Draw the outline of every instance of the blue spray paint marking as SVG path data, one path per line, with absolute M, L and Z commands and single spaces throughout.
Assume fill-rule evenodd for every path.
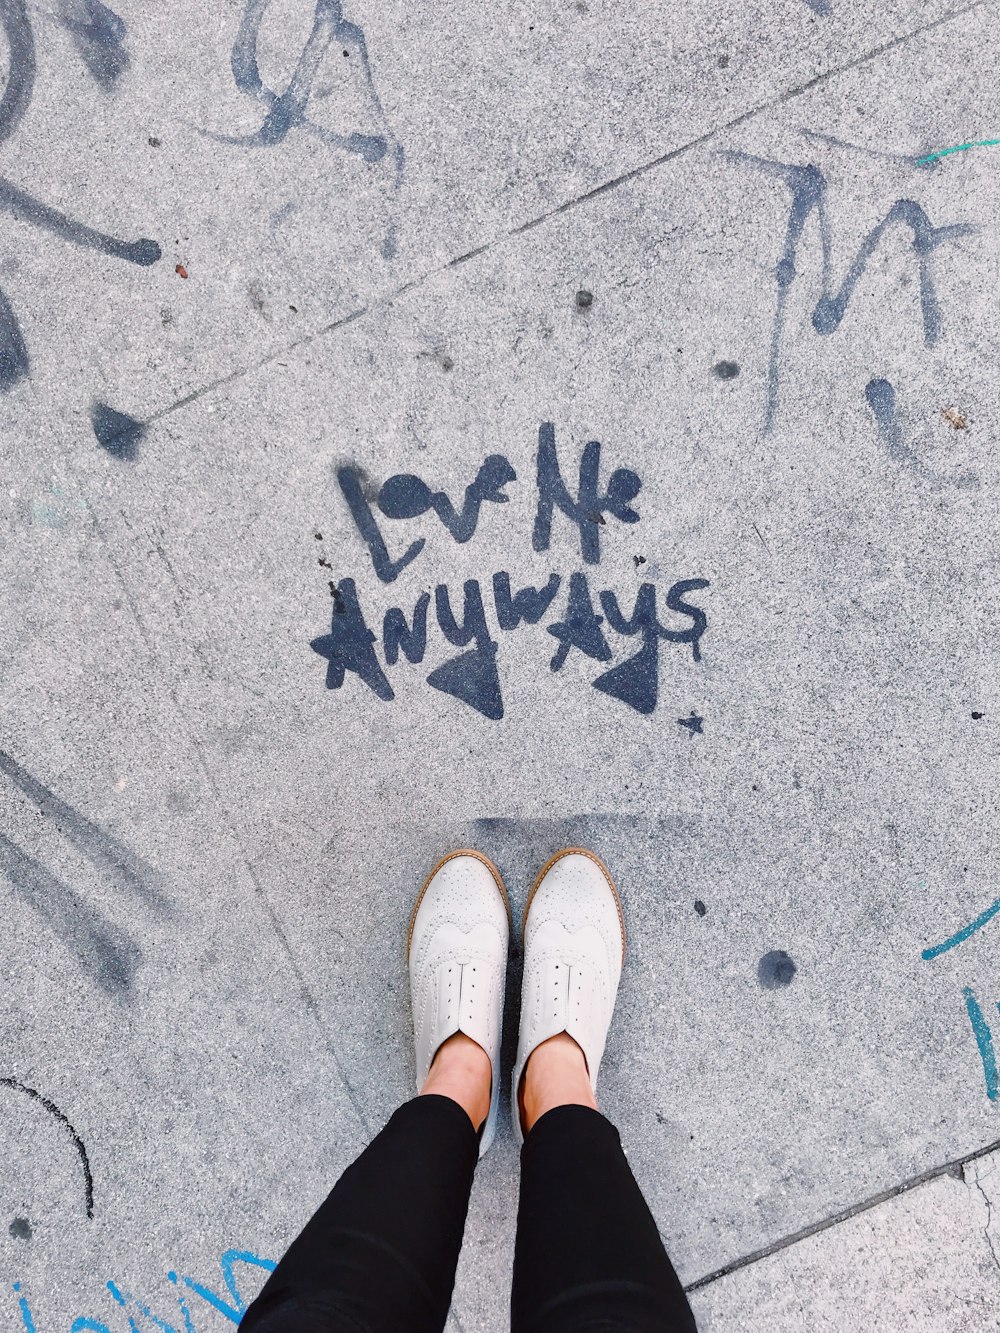
M 891 458 L 895 461 L 906 466 L 935 485 L 950 484 L 962 487 L 979 485 L 977 473 L 968 471 L 949 477 L 938 473 L 927 467 L 905 441 L 897 409 L 895 389 L 888 379 L 879 378 L 870 380 L 865 389 L 866 399 L 875 419 L 879 434 Z
M 344 578 L 337 584 L 341 605 L 341 609 L 335 602 L 330 633 L 313 639 L 310 644 L 314 652 L 327 659 L 326 689 L 339 689 L 343 685 L 347 672 L 354 672 L 381 699 L 388 702 L 394 699 L 394 693 L 374 651 L 375 634 L 369 629 L 359 602 L 354 579 Z
M 237 1326 L 249 1307 L 250 1301 L 242 1294 L 236 1280 L 235 1269 L 237 1265 L 260 1269 L 266 1274 L 272 1274 L 278 1266 L 275 1261 L 263 1258 L 247 1250 L 231 1249 L 223 1253 L 219 1261 L 224 1288 L 221 1294 L 187 1276 L 181 1278 L 171 1269 L 166 1278 L 178 1289 L 182 1285 L 206 1302 L 209 1307 Z M 181 1333 L 177 1326 L 155 1314 L 147 1303 L 109 1281 L 105 1285 L 116 1305 L 128 1311 L 128 1306 L 133 1306 L 142 1318 L 148 1320 L 164 1333 Z M 15 1280 L 10 1287 L 17 1297 L 24 1333 L 37 1333 L 36 1323 L 27 1300 L 21 1293 L 21 1283 Z M 71 1323 L 70 1333 L 111 1333 L 109 1326 L 94 1317 L 81 1315 Z M 183 1333 L 196 1333 L 196 1328 L 182 1290 L 174 1290 L 184 1321 Z M 127 1314 L 130 1333 L 140 1333 L 140 1327 L 131 1314 Z
M 602 629 L 604 618 L 594 611 L 586 573 L 574 572 L 570 577 L 568 600 L 563 620 L 555 622 L 547 627 L 547 631 L 560 642 L 550 664 L 551 671 L 556 672 L 562 668 L 571 649 L 575 648 L 595 660 L 603 662 L 612 660 L 612 652 Z
M 802 0 L 813 12 L 822 17 L 828 17 L 832 12 L 832 6 L 829 0 Z
M 36 61 L 33 34 L 24 0 L 0 0 L 0 25 L 3 29 L 8 48 L 8 68 L 7 81 L 0 103 L 0 143 L 5 142 L 18 128 L 31 101 L 36 74 Z
M 902 429 L 897 412 L 895 391 L 891 382 L 883 378 L 869 380 L 865 392 L 866 399 L 874 417 L 881 437 L 891 458 L 919 470 L 921 461 L 903 440 Z
M 195 1333 L 194 1325 L 190 1313 L 189 1308 L 183 1295 L 179 1290 L 176 1294 L 185 1322 L 185 1333 Z M 170 1271 L 167 1275 L 169 1281 L 179 1286 L 179 1278 L 175 1271 Z
M 444 491 L 432 492 L 426 483 L 413 474 L 401 474 L 388 479 L 381 488 L 377 500 L 378 507 L 385 516 L 392 519 L 407 519 L 419 517 L 432 509 L 457 543 L 463 544 L 469 541 L 476 531 L 481 507 L 484 502 L 506 504 L 510 500 L 502 488 L 516 479 L 517 473 L 504 455 L 494 454 L 487 457 L 481 465 L 473 482 L 467 487 L 462 509 L 458 511 Z
M 430 600 L 430 593 L 422 593 L 415 606 L 411 622 L 407 623 L 404 613 L 400 608 L 393 607 L 386 612 L 383 622 L 383 651 L 387 665 L 395 665 L 401 650 L 412 665 L 421 662 L 426 649 L 427 631 L 427 616 Z
M 109 93 L 113 91 L 129 67 L 130 58 L 124 47 L 127 30 L 124 20 L 100 0 L 63 0 L 60 21 L 72 36 L 76 49 L 91 75 L 103 91 Z
M 18 1295 L 18 1306 L 22 1321 L 25 1333 L 36 1333 L 36 1326 L 27 1299 L 23 1296 Z M 20 1293 L 21 1289 L 21 1282 L 16 1282 L 12 1284 L 12 1289 L 14 1293 Z
M 175 1325 L 155 1314 L 148 1305 L 130 1293 L 121 1291 L 114 1282 L 109 1280 L 106 1285 L 115 1302 L 126 1309 L 129 1304 L 133 1304 L 140 1314 L 165 1333 L 181 1333 Z M 194 1333 L 194 1327 L 184 1298 L 177 1292 L 177 1298 L 185 1319 L 185 1333 Z M 140 1328 L 129 1313 L 128 1320 L 131 1333 L 140 1333 Z M 167 1278 L 176 1284 L 178 1280 L 176 1273 L 170 1272 Z
M 112 456 L 124 461 L 133 461 L 137 457 L 138 447 L 147 430 L 146 424 L 101 402 L 94 402 L 91 411 L 91 425 L 99 444 Z
M 248 0 L 231 53 L 231 67 L 238 90 L 262 103 L 268 109 L 259 131 L 248 137 L 211 136 L 233 144 L 272 146 L 283 141 L 293 129 L 300 128 L 319 138 L 323 143 L 373 164 L 388 159 L 392 169 L 392 188 L 397 194 L 403 183 L 406 152 L 391 130 L 374 82 L 364 28 L 344 18 L 342 0 L 316 0 L 312 27 L 284 93 L 279 94 L 262 82 L 257 56 L 260 27 L 271 0 Z M 370 109 L 381 124 L 382 134 L 354 132 L 344 136 L 317 124 L 307 114 L 314 83 L 325 58 L 333 47 L 357 58 Z M 398 223 L 391 218 L 381 249 L 383 257 L 391 260 L 398 253 Z
M 126 1307 L 128 1303 L 128 1297 L 120 1291 L 113 1281 L 109 1280 L 106 1285 L 107 1289 L 117 1303 L 123 1307 Z M 129 1326 L 131 1333 L 140 1333 L 139 1327 L 130 1314 L 128 1320 Z M 176 1329 L 171 1329 L 170 1326 L 164 1326 L 168 1333 L 177 1333 Z
M 380 580 L 386 583 L 394 581 L 406 566 L 412 562 L 424 547 L 426 539 L 420 538 L 412 543 L 398 560 L 393 560 L 364 492 L 358 470 L 352 467 L 341 466 L 336 473 L 341 490 L 358 530 L 368 547 L 375 571 Z
M 892 226 L 903 225 L 912 231 L 912 248 L 917 258 L 921 308 L 925 345 L 934 346 L 940 335 L 942 321 L 931 272 L 931 258 L 938 245 L 973 233 L 974 229 L 969 223 L 934 227 L 922 207 L 911 199 L 898 199 L 886 215 L 863 239 L 837 291 L 833 289 L 832 262 L 832 236 L 826 198 L 827 182 L 819 168 L 778 162 L 735 150 L 724 154 L 730 161 L 745 163 L 783 181 L 792 195 L 783 253 L 776 267 L 777 297 L 769 351 L 767 399 L 763 429 L 765 436 L 772 431 L 779 402 L 779 371 L 788 296 L 797 275 L 796 261 L 806 222 L 815 210 L 819 226 L 821 247 L 821 293 L 813 309 L 812 326 L 819 335 L 828 336 L 839 327 L 855 289 L 884 233 Z
M 919 158 L 914 154 L 906 154 L 883 149 L 875 149 L 836 137 L 827 133 L 802 127 L 799 132 L 807 139 L 856 152 L 873 159 L 892 162 L 913 168 L 932 169 L 935 164 Z
M 503 571 L 493 574 L 494 602 L 498 623 L 502 631 L 510 631 L 518 628 L 522 622 L 532 625 L 537 624 L 549 608 L 557 593 L 562 581 L 560 574 L 553 573 L 544 587 L 540 589 L 530 586 L 520 589 L 512 595 L 509 575 Z
M 991 1031 L 970 987 L 965 987 L 963 991 L 968 1015 L 976 1041 L 983 1068 L 988 1099 L 995 1102 L 1000 1094 L 1000 1082 Z
M 421 553 L 427 541 L 422 536 L 411 543 L 397 560 L 392 557 L 374 511 L 373 505 L 390 521 L 413 520 L 433 511 L 455 541 L 463 545 L 475 535 L 483 503 L 507 504 L 510 498 L 503 489 L 518 478 L 516 471 L 504 454 L 487 455 L 466 491 L 461 509 L 457 509 L 445 491 L 435 490 L 415 474 L 398 474 L 386 480 L 371 503 L 360 468 L 342 464 L 335 474 L 355 524 L 367 546 L 376 572 L 382 582 L 392 582 Z M 579 531 L 581 551 L 586 564 L 600 563 L 600 530 L 607 525 L 606 514 L 630 526 L 641 518 L 632 505 L 642 486 L 641 479 L 630 467 L 614 468 L 603 491 L 600 484 L 601 443 L 590 440 L 581 454 L 575 498 L 564 481 L 559 464 L 553 423 L 545 422 L 539 426 L 536 466 L 538 497 L 532 537 L 533 550 L 540 552 L 549 550 L 554 512 L 558 509 Z
M 605 591 L 600 594 L 600 602 L 610 628 L 617 633 L 627 636 L 642 634 L 643 645 L 637 654 L 607 671 L 593 682 L 594 688 L 624 702 L 641 714 L 648 715 L 655 711 L 658 700 L 659 666 L 659 641 L 691 642 L 694 660 L 700 660 L 699 640 L 708 623 L 702 610 L 683 601 L 685 592 L 709 586 L 707 580 L 696 579 L 679 582 L 669 590 L 666 600 L 668 608 L 690 615 L 694 623 L 688 631 L 674 631 L 661 625 L 656 615 L 655 604 L 656 591 L 653 584 L 645 583 L 640 587 L 631 618 L 623 617 L 614 592 Z
M 238 1325 L 249 1304 L 242 1296 L 237 1287 L 233 1270 L 236 1263 L 259 1267 L 270 1273 L 278 1266 L 275 1262 L 258 1257 L 250 1252 L 232 1249 L 221 1255 L 220 1264 L 226 1288 L 233 1304 L 230 1304 L 216 1293 L 187 1276 L 182 1279 L 185 1285 L 233 1323 Z
M 924 949 L 921 954 L 922 959 L 929 961 L 954 948 L 961 944 L 989 922 L 1000 912 L 1000 898 L 980 913 L 975 919 L 938 945 Z
M 356 155 L 370 163 L 381 161 L 392 150 L 397 186 L 401 181 L 406 156 L 388 129 L 384 111 L 373 80 L 365 33 L 360 26 L 344 19 L 341 0 L 316 0 L 312 27 L 284 94 L 278 94 L 263 82 L 258 65 L 257 54 L 260 27 L 271 0 L 249 0 L 231 52 L 231 67 L 237 88 L 269 108 L 260 129 L 252 136 L 233 139 L 229 142 L 270 146 L 281 142 L 293 128 L 302 127 L 332 146 Z M 354 134 L 343 136 L 318 125 L 307 117 L 309 100 L 324 57 L 334 43 L 358 55 L 370 106 L 383 123 L 386 132 L 380 135 Z

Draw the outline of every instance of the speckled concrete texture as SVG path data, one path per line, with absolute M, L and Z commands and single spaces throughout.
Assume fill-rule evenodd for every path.
M 4 525 L 0 859 L 4 1039 L 0 1076 L 0 1330 L 231 1328 L 294 1233 L 413 1083 L 403 940 L 414 895 L 437 856 L 467 844 L 498 860 L 518 914 L 536 869 L 561 845 L 591 845 L 613 868 L 629 920 L 630 946 L 601 1091 L 705 1330 L 992 1329 L 997 1300 L 992 1178 L 1000 1132 L 1000 857 L 997 850 L 997 482 L 1000 110 L 995 6 L 784 0 L 779 4 L 346 5 L 320 0 L 231 0 L 219 5 L 0 1 L 0 460 Z M 461 1333 L 504 1329 L 518 1182 L 507 1121 L 477 1175 L 451 1323 Z M 514 1054 L 519 957 L 512 953 L 504 1058 Z

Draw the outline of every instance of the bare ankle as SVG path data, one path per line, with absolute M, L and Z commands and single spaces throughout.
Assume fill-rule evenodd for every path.
M 523 1128 L 526 1134 L 547 1111 L 562 1105 L 581 1105 L 596 1109 L 596 1103 L 583 1050 L 565 1031 L 542 1043 L 533 1051 L 527 1062 L 519 1095 L 519 1106 Z
M 419 1094 L 445 1096 L 461 1105 L 478 1131 L 487 1118 L 490 1106 L 492 1082 L 492 1069 L 489 1057 L 483 1048 L 463 1033 L 456 1033 L 445 1041 L 436 1053 L 426 1080 Z

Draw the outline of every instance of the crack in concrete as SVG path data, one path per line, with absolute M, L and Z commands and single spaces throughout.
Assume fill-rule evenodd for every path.
M 402 296 L 444 273 L 486 253 L 506 241 L 523 235 L 550 220 L 658 169 L 711 140 L 797 98 L 828 80 L 878 58 L 920 36 L 986 6 L 989 0 L 974 0 L 908 32 L 897 36 L 774 97 L 687 141 L 556 206 L 408 281 L 382 296 L 289 343 L 259 360 L 223 375 L 149 415 L 142 424 L 148 425 L 188 405 L 214 390 L 270 365 L 287 355 L 383 307 L 389 308 Z
M 999 1139 L 961 1158 L 951 1160 L 909 1178 L 898 1185 L 867 1198 L 822 1220 L 783 1237 L 769 1245 L 734 1260 L 685 1285 L 684 1291 L 691 1293 L 744 1268 L 748 1267 L 779 1252 L 921 1186 L 943 1176 L 965 1179 L 965 1172 L 968 1166 L 1000 1149 Z
M 971 1179 L 969 1172 L 963 1169 L 963 1179 L 965 1184 L 976 1189 L 981 1196 L 986 1206 L 987 1212 L 987 1219 L 983 1231 L 996 1267 L 1000 1272 L 1000 1259 L 991 1234 L 992 1220 L 992 1200 L 983 1187 L 978 1170 L 978 1162 L 972 1164 Z

